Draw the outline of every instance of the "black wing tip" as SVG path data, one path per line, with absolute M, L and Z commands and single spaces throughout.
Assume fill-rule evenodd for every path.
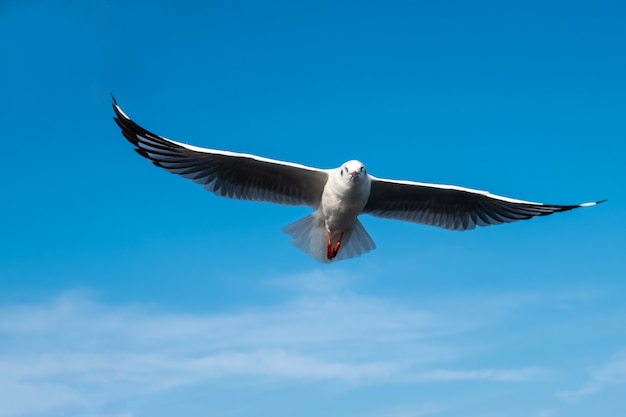
M 135 146 L 135 150 L 142 156 L 150 160 L 154 159 L 141 147 L 140 143 L 150 143 L 153 145 L 157 143 L 170 149 L 177 148 L 181 148 L 181 146 L 170 141 L 144 128 L 136 123 L 127 115 L 122 110 L 113 96 L 112 94 L 113 106 L 115 114 L 113 118 L 115 122 L 121 130 L 122 134 L 126 140 Z
M 115 117 L 114 118 L 118 124 L 119 126 L 120 122 L 117 120 L 126 120 L 130 121 L 130 119 L 122 110 L 118 104 L 117 101 L 113 95 L 112 93 L 111 95 L 112 103 L 112 107 L 115 113 Z
M 598 201 L 583 203 L 576 206 L 577 207 L 588 207 L 597 205 L 605 202 L 609 200 L 607 199 L 603 199 Z
M 115 113 L 113 119 L 120 129 L 124 137 L 131 143 L 137 147 L 140 140 L 139 137 L 144 136 L 158 137 L 158 136 L 145 129 L 130 119 L 130 117 L 125 114 L 118 104 L 114 96 L 111 93 L 112 102 L 112 106 Z
M 119 107 L 115 104 L 113 108 L 115 112 L 113 119 L 118 126 L 121 130 L 122 135 L 131 143 L 136 146 L 138 145 L 138 139 L 137 135 L 141 130 L 141 128 L 137 129 L 139 127 L 129 118 L 123 113 Z
M 606 199 L 602 199 L 602 200 L 587 202 L 573 205 L 556 205 L 550 206 L 555 209 L 556 212 L 563 211 L 568 211 L 574 209 L 586 207 L 591 207 L 605 202 L 609 200 Z M 553 213 L 553 211 L 549 211 L 541 214 L 539 215 L 545 215 Z

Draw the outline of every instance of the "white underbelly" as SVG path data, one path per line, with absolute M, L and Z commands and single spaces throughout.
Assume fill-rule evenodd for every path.
M 322 197 L 322 203 L 320 209 L 324 217 L 327 229 L 331 231 L 344 231 L 352 227 L 358 215 L 362 213 L 364 207 L 367 201 L 367 196 L 359 195 L 355 193 L 351 193 L 348 195 L 341 196 L 334 194 L 330 194 L 324 193 Z

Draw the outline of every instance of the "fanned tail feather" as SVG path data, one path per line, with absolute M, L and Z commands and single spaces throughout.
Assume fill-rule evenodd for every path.
M 286 226 L 281 230 L 291 236 L 291 244 L 297 248 L 308 254 L 318 261 L 325 263 L 331 262 L 327 258 L 327 241 L 328 237 L 327 232 L 323 218 L 319 212 L 314 213 Z M 352 228 L 345 231 L 341 242 L 341 246 L 334 260 L 339 260 L 357 257 L 372 250 L 376 247 L 374 242 L 361 223 L 357 218 Z M 338 237 L 333 234 L 334 243 Z
M 358 257 L 376 248 L 376 246 L 373 240 L 365 229 L 361 222 L 356 218 L 353 227 L 350 231 L 346 231 L 341 241 L 341 247 L 338 252 L 335 260 L 349 259 L 350 258 Z

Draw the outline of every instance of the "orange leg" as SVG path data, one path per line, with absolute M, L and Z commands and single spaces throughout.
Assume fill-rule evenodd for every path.
M 332 246 L 331 235 L 330 231 L 328 231 L 328 235 L 327 250 L 327 259 L 331 260 L 333 258 L 332 253 Z
M 336 243 L 333 249 L 333 253 L 332 256 L 333 258 L 336 257 L 338 251 L 341 245 L 341 240 L 343 236 L 344 233 L 342 232 L 340 236 L 338 241 Z
M 341 240 L 343 236 L 344 233 L 342 232 L 339 238 L 339 239 L 333 247 L 331 238 L 331 234 L 329 230 L 328 235 L 327 255 L 327 259 L 331 260 L 331 259 L 335 258 L 339 249 L 341 245 Z

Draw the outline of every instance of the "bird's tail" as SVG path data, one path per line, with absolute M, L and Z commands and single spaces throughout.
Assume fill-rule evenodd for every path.
M 281 230 L 291 236 L 291 244 L 308 254 L 318 261 L 325 263 L 331 262 L 327 258 L 327 241 L 328 237 L 327 232 L 323 218 L 319 212 L 314 213 L 286 226 Z M 356 219 L 351 229 L 345 231 L 341 241 L 341 246 L 334 260 L 339 260 L 357 257 L 372 250 L 376 247 L 374 242 L 358 219 Z M 333 243 L 337 240 L 339 236 L 333 236 Z

